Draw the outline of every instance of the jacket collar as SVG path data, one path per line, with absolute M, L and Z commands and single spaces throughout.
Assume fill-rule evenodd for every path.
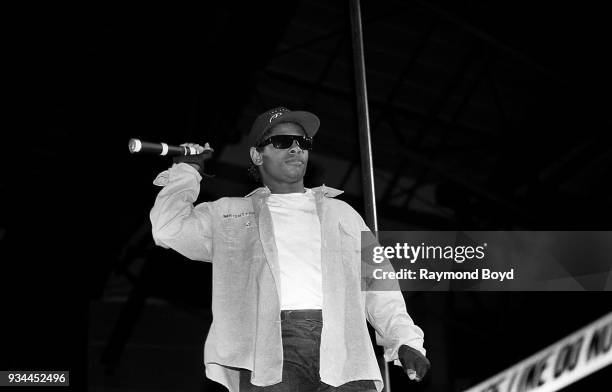
M 343 191 L 327 186 L 323 184 L 323 185 L 315 188 L 311 188 L 317 200 L 324 196 L 325 197 L 333 198 L 343 193 Z M 254 190 L 245 196 L 246 197 L 263 198 L 268 197 L 271 193 L 268 187 L 264 186 L 265 187 L 260 187 Z

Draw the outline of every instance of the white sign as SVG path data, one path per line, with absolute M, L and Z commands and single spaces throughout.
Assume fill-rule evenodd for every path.
M 466 392 L 525 392 L 530 391 L 545 392 L 556 391 L 612 363 L 612 313 L 608 314 L 569 336 L 537 353 L 489 379 L 467 390 Z M 572 317 L 570 312 L 567 317 Z

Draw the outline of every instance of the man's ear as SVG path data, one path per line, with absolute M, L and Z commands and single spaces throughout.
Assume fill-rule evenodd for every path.
M 254 165 L 258 166 L 262 165 L 263 161 L 263 159 L 262 155 L 255 147 L 251 147 L 250 149 L 250 153 L 251 161 L 252 161 Z

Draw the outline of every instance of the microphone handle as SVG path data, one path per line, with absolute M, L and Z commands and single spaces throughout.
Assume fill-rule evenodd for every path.
M 129 140 L 128 146 L 130 153 L 146 153 L 155 154 L 163 156 L 170 156 L 193 155 L 197 155 L 197 149 L 188 147 L 169 145 L 165 143 L 158 143 L 143 141 L 133 138 Z

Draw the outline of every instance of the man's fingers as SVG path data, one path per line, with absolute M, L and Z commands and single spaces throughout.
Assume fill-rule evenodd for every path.
M 428 370 L 429 369 L 425 366 L 419 366 L 416 373 L 419 380 L 425 377 L 426 374 Z
M 196 149 L 196 152 L 199 154 L 203 152 L 207 149 L 211 149 L 208 143 L 205 144 L 206 148 L 201 146 L 201 145 L 194 143 L 184 143 L 180 146 L 188 147 Z
M 429 369 L 430 366 L 429 363 L 419 363 L 421 364 L 417 364 L 416 371 L 417 380 L 424 378 Z
M 422 378 L 421 376 L 420 378 L 416 371 L 412 369 L 408 369 L 406 372 L 410 380 L 420 381 Z
M 407 370 L 406 368 L 406 373 L 410 380 L 414 380 L 418 381 L 422 380 L 425 376 L 429 369 L 429 363 L 424 363 L 415 362 L 408 364 Z

